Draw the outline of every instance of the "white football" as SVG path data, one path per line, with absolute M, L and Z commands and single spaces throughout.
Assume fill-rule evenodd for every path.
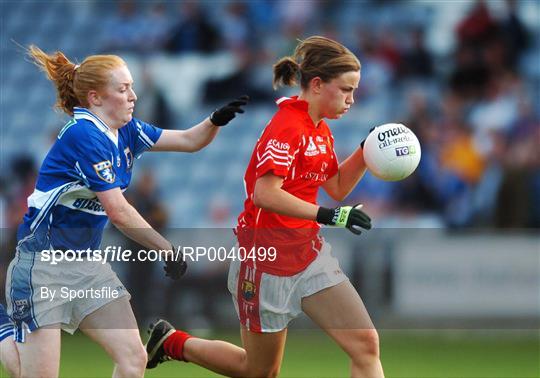
M 421 149 L 420 144 L 416 136 L 412 131 L 402 124 L 392 123 L 388 123 L 377 127 L 369 134 L 365 141 L 363 153 L 365 162 L 368 169 L 372 174 L 381 179 L 387 181 L 398 181 L 407 177 L 413 173 L 419 164 L 421 156 Z

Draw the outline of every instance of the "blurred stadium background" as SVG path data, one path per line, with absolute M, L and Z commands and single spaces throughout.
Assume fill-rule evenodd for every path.
M 138 101 L 135 116 L 164 128 L 186 128 L 206 117 L 218 104 L 245 92 L 253 98 L 246 113 L 222 130 L 212 145 L 195 154 L 147 154 L 137 163 L 132 186 L 126 195 L 151 223 L 180 242 L 232 244 L 231 228 L 243 204 L 243 174 L 256 139 L 275 110 L 273 99 L 296 91 L 271 91 L 272 65 L 280 56 L 291 54 L 298 38 L 319 34 L 338 39 L 358 55 L 362 64 L 362 78 L 354 106 L 344 119 L 331 123 L 338 154 L 342 159 L 355 149 L 373 125 L 402 121 L 416 133 L 422 145 L 422 162 L 413 176 L 399 183 L 384 183 L 368 174 L 346 202 L 363 202 L 377 229 L 357 239 L 342 230 L 326 230 L 327 237 L 366 303 L 382 336 L 382 357 L 389 377 L 540 377 L 540 152 L 540 3 L 536 0 L 494 1 L 330 1 L 4 1 L 0 3 L 0 154 L 0 224 L 2 228 L 0 283 L 2 295 L 6 267 L 14 253 L 13 231 L 26 209 L 26 197 L 32 192 L 37 168 L 67 117 L 53 111 L 53 86 L 25 59 L 22 47 L 33 43 L 47 51 L 61 50 L 77 62 L 94 53 L 117 53 L 126 59 L 135 79 Z M 226 264 L 192 263 L 188 277 L 173 285 L 163 279 L 159 264 L 123 264 L 115 268 L 133 295 L 133 305 L 142 328 L 156 315 L 168 316 L 175 323 L 201 334 L 237 340 L 235 314 L 226 289 Z M 296 322 L 288 345 L 282 375 L 288 377 L 347 376 L 347 359 L 304 318 Z M 62 376 L 107 376 L 112 368 L 105 355 L 83 337 L 64 337 Z M 160 368 L 148 376 L 209 376 L 204 372 L 186 364 Z M 120 241 L 120 236 L 110 229 L 106 241 Z M 323 205 L 335 205 L 327 196 L 320 197 Z

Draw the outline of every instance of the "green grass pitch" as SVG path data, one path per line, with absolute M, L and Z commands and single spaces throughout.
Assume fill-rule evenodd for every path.
M 540 377 L 540 333 L 534 330 L 522 331 L 473 331 L 469 330 L 455 331 L 384 331 L 380 331 L 382 361 L 387 377 L 430 378 L 434 377 L 487 378 L 519 378 Z M 348 377 L 348 360 L 344 354 L 328 337 L 318 330 L 292 330 L 289 334 L 280 377 Z M 62 341 L 61 377 L 111 377 L 112 363 L 104 353 L 97 346 L 81 335 L 70 336 L 65 334 Z M 153 370 L 147 371 L 146 377 L 213 377 L 218 376 L 191 364 L 176 362 L 168 362 Z M 216 333 L 215 338 L 222 338 L 235 343 L 239 342 L 238 334 L 231 332 Z M 0 376 L 5 377 L 6 373 L 2 371 Z

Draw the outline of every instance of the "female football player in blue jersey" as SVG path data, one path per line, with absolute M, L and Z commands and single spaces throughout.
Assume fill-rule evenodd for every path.
M 103 263 L 99 249 L 104 227 L 108 219 L 128 237 L 149 249 L 160 251 L 167 260 L 165 264 L 166 275 L 177 280 L 187 268 L 181 256 L 165 238 L 152 228 L 126 200 L 123 193 L 130 183 L 134 161 L 145 151 L 167 151 L 194 152 L 208 145 L 218 133 L 219 127 L 231 121 L 247 102 L 247 97 L 242 97 L 217 110 L 200 123 L 186 130 L 163 130 L 134 118 L 133 113 L 137 97 L 133 88 L 133 79 L 125 62 L 116 55 L 96 55 L 87 57 L 80 65 L 74 64 L 62 53 L 47 54 L 35 46 L 30 46 L 29 55 L 55 85 L 57 93 L 57 107 L 72 117 L 61 131 L 42 164 L 33 194 L 28 199 L 28 210 L 19 229 L 16 255 L 9 267 L 6 287 L 8 312 L 15 323 L 15 338 L 20 360 L 20 375 L 58 377 L 60 356 L 60 329 L 73 333 L 78 328 L 102 347 L 115 362 L 114 377 L 143 377 L 146 364 L 146 354 L 129 301 L 130 296 L 108 263 Z M 48 251 L 57 251 L 53 256 Z

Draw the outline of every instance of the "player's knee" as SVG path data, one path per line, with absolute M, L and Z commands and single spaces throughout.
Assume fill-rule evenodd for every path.
M 351 358 L 356 362 L 361 363 L 367 360 L 378 359 L 380 355 L 379 348 L 379 337 L 377 331 L 374 329 L 368 329 L 364 330 L 358 330 L 352 333 L 351 352 Z
M 141 372 L 144 373 L 146 367 L 147 359 L 147 354 L 142 344 L 127 346 L 123 351 L 115 356 L 116 363 L 121 370 L 125 374 L 129 372 L 128 376 L 136 376 L 141 375 Z

